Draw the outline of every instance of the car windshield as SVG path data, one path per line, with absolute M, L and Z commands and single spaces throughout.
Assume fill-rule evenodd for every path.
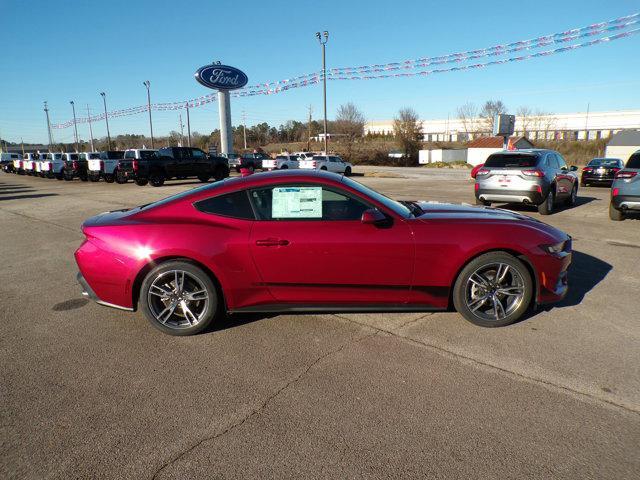
M 589 162 L 588 166 L 595 167 L 618 167 L 619 165 L 619 161 L 618 159 L 596 158 L 594 159 L 593 159 Z
M 504 168 L 521 168 L 532 167 L 536 165 L 538 160 L 537 155 L 533 155 L 500 153 L 490 155 L 484 165 L 485 167 Z
M 631 156 L 627 162 L 626 167 L 627 168 L 640 169 L 640 152 L 636 152 Z
M 410 218 L 412 214 L 411 210 L 406 206 L 372 189 L 361 184 L 346 177 L 343 177 L 343 183 L 364 195 L 373 199 L 404 218 Z

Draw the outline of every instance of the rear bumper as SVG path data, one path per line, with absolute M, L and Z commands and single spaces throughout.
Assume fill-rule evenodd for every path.
M 613 197 L 611 201 L 614 207 L 619 210 L 629 209 L 630 210 L 640 210 L 640 196 L 636 195 L 618 195 Z
M 133 311 L 133 308 L 118 305 L 106 302 L 100 299 L 86 281 L 81 273 L 82 272 L 78 272 L 76 277 L 78 282 L 82 288 L 82 296 L 86 297 L 92 300 L 101 305 L 126 311 Z
M 493 202 L 516 203 L 525 203 L 537 205 L 541 203 L 544 198 L 542 194 L 536 190 L 518 190 L 496 189 L 479 189 L 475 192 L 476 198 L 485 201 Z
M 581 177 L 581 183 L 594 183 L 611 184 L 615 178 L 612 174 L 611 176 L 592 174 L 585 174 L 583 173 Z

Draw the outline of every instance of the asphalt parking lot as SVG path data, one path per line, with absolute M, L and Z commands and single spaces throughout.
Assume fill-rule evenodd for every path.
M 471 325 L 455 313 L 248 316 L 227 318 L 212 331 L 193 337 L 169 337 L 152 328 L 140 313 L 130 314 L 92 304 L 80 296 L 73 253 L 82 240 L 81 221 L 100 212 L 143 204 L 200 184 L 196 181 L 169 182 L 163 188 L 58 181 L 0 173 L 0 346 L 1 478 L 405 478 L 638 478 L 640 464 L 640 216 L 618 223 L 608 220 L 608 188 L 581 188 L 578 206 L 543 219 L 574 236 L 574 260 L 570 273 L 570 293 L 562 303 L 503 329 L 484 329 Z M 465 170 L 365 168 L 356 179 L 398 199 L 473 202 L 473 191 Z M 538 218 L 535 210 L 518 209 Z

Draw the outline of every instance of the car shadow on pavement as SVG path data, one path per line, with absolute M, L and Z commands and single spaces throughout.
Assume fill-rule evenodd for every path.
M 213 325 L 203 331 L 204 334 L 211 333 L 252 323 L 258 321 L 278 316 L 278 313 L 239 313 L 237 314 L 226 314 L 218 321 Z
M 53 193 L 45 194 L 47 193 L 40 194 L 18 195 L 2 196 L 1 192 L 0 194 L 0 201 L 13 200 L 25 199 L 32 198 L 37 198 L 54 196 L 58 196 L 58 194 Z
M 586 294 L 596 287 L 608 274 L 614 268 L 608 263 L 603 261 L 598 258 L 579 251 L 573 251 L 572 256 L 572 263 L 569 269 L 568 275 L 569 289 L 565 298 L 561 302 L 550 306 L 558 308 L 575 306 L 580 304 L 584 298 Z

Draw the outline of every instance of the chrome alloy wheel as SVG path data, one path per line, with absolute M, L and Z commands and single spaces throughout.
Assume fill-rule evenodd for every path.
M 205 286 L 197 277 L 183 270 L 169 270 L 158 275 L 154 280 L 148 290 L 147 300 L 150 312 L 160 324 L 173 329 L 181 329 L 193 327 L 201 321 L 207 311 L 209 303 L 209 295 Z
M 478 268 L 469 276 L 465 290 L 465 301 L 468 308 L 473 315 L 483 320 L 490 321 L 499 321 L 514 312 L 522 303 L 525 296 L 525 282 L 520 273 L 513 267 L 505 263 L 489 263 Z

